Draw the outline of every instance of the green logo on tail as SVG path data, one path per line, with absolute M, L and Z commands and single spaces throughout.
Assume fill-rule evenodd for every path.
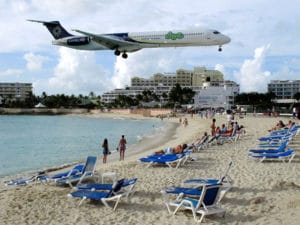
M 176 33 L 174 33 L 170 31 L 171 32 L 169 32 L 165 35 L 165 39 L 172 39 L 170 40 L 183 39 L 184 38 L 184 34 L 180 32 Z

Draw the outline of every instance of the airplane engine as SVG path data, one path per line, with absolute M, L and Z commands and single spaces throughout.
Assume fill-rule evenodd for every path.
M 67 41 L 67 45 L 72 46 L 78 46 L 85 45 L 89 44 L 91 40 L 90 39 L 89 37 L 72 37 L 74 38 L 69 38 Z

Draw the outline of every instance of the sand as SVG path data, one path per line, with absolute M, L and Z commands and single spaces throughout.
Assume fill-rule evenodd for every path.
M 141 151 L 136 150 L 134 154 L 126 154 L 125 161 L 120 162 L 116 159 L 109 158 L 107 164 L 103 166 L 100 159 L 96 169 L 98 173 L 113 171 L 117 173 L 119 178 L 129 178 L 138 177 L 135 193 L 128 202 L 122 199 L 115 212 L 99 203 L 87 201 L 78 207 L 79 199 L 70 199 L 66 196 L 72 189 L 51 185 L 36 184 L 8 189 L 0 188 L 0 224 L 163 224 L 195 224 L 191 212 L 180 212 L 175 215 L 169 215 L 167 210 L 163 203 L 160 191 L 167 186 L 180 185 L 186 178 L 211 177 L 218 178 L 222 173 L 231 159 L 234 164 L 229 176 L 234 180 L 234 186 L 227 194 L 222 201 L 222 207 L 226 209 L 225 218 L 214 216 L 207 216 L 203 224 L 299 224 L 300 218 L 300 139 L 298 134 L 290 146 L 297 151 L 296 156 L 290 164 L 279 162 L 273 162 L 259 163 L 247 157 L 247 149 L 255 147 L 257 137 L 267 135 L 267 130 L 281 118 L 257 117 L 248 116 L 237 120 L 246 127 L 247 134 L 237 142 L 212 146 L 199 152 L 192 153 L 194 160 L 177 169 L 169 168 L 165 166 L 155 166 L 148 168 L 142 163 L 137 162 L 138 158 L 145 156 L 159 149 L 184 143 L 190 143 L 202 134 L 204 130 L 209 130 L 210 120 L 187 116 L 190 124 L 186 127 L 178 124 L 178 118 L 165 120 L 175 124 L 170 126 L 168 134 L 161 134 L 153 139 L 142 142 L 140 147 Z M 227 118 L 223 116 L 216 116 L 218 126 L 225 122 Z M 283 118 L 285 122 L 289 118 Z

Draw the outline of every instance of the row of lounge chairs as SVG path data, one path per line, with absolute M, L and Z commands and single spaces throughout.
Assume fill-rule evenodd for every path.
M 79 206 L 86 199 L 94 200 L 102 202 L 105 206 L 111 208 L 115 210 L 118 204 L 122 197 L 128 199 L 131 194 L 133 194 L 133 189 L 137 181 L 137 178 L 127 179 L 121 179 L 116 181 L 112 183 L 82 183 L 86 181 L 94 180 L 95 176 L 95 168 L 97 160 L 97 157 L 92 156 L 88 156 L 85 165 L 78 165 L 69 171 L 49 176 L 44 173 L 40 173 L 31 177 L 27 179 L 19 179 L 8 182 L 5 186 L 11 186 L 26 185 L 33 182 L 37 181 L 46 184 L 52 182 L 58 185 L 69 186 L 76 190 L 68 194 L 68 197 L 77 198 L 81 199 Z M 115 202 L 111 207 L 109 202 Z
M 285 129 L 271 132 L 269 136 L 261 137 L 258 140 L 257 148 L 248 150 L 248 157 L 256 160 L 260 162 L 263 162 L 268 160 L 277 161 L 279 160 L 283 162 L 287 162 L 289 163 L 292 161 L 296 154 L 294 149 L 289 149 L 288 146 L 289 142 L 292 141 L 293 137 L 299 132 L 299 130 L 298 126 L 293 126 L 293 127 L 289 129 Z

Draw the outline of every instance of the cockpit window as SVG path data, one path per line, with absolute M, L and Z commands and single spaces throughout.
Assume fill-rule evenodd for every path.
M 215 34 L 220 34 L 220 32 L 216 31 L 212 32 Z

